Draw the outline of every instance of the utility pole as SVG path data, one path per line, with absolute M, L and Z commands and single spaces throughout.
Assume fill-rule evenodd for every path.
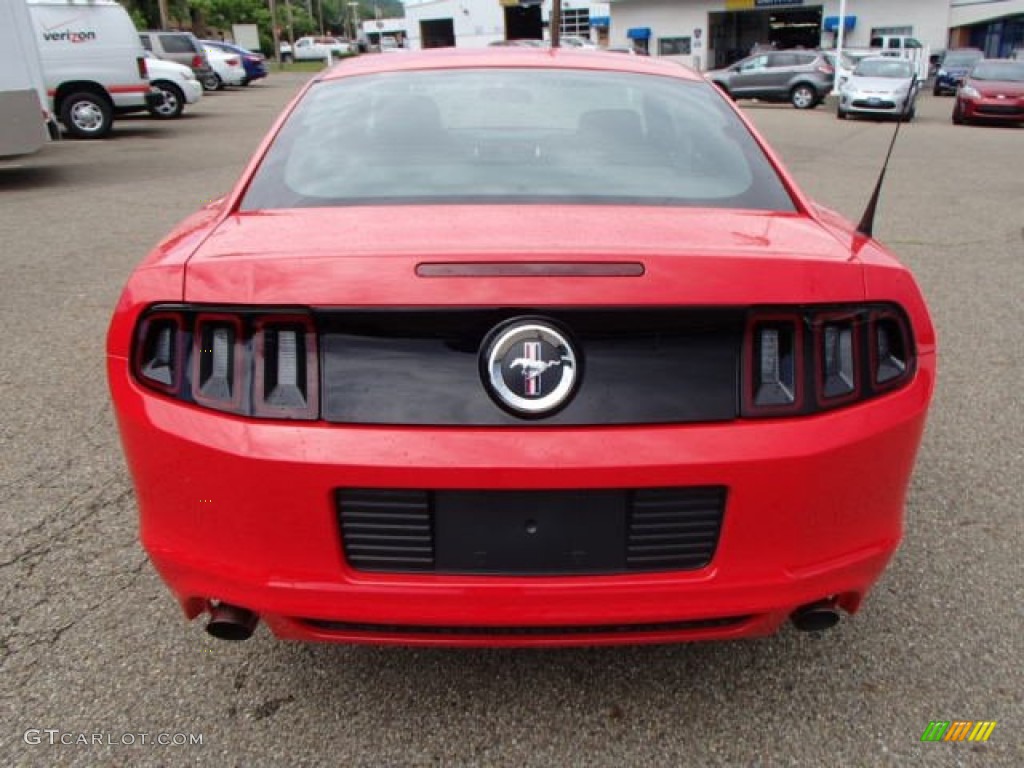
M 552 0 L 552 6 L 550 18 L 550 41 L 552 49 L 560 47 L 561 4 L 561 0 Z
M 276 0 L 269 0 L 269 8 L 271 20 L 271 26 L 272 40 L 274 52 L 274 59 L 277 63 L 280 69 L 282 66 L 280 51 L 279 32 L 277 23 L 276 6 Z
M 165 30 L 169 28 L 168 9 L 167 0 L 158 0 L 158 8 L 160 25 L 160 29 Z
M 839 16 L 836 43 L 836 64 L 834 74 L 833 93 L 838 93 L 839 85 L 840 65 L 843 54 L 844 41 L 845 35 L 846 0 L 840 0 L 839 11 Z

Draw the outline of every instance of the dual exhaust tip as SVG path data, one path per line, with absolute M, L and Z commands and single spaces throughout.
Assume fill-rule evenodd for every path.
M 206 630 L 212 637 L 230 641 L 243 641 L 249 639 L 254 632 L 259 620 L 258 615 L 247 609 L 225 603 L 219 603 L 211 608 Z M 792 613 L 790 618 L 795 628 L 801 631 L 818 632 L 832 628 L 839 622 L 840 618 L 835 599 L 829 598 L 802 606 Z

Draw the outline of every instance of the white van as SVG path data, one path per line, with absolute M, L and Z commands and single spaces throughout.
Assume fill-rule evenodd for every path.
M 0 2 L 0 158 L 30 154 L 40 149 L 50 136 L 56 137 L 56 127 L 51 115 L 44 105 L 48 104 L 40 61 L 27 8 L 22 2 Z
M 162 94 L 151 87 L 148 81 L 145 53 L 134 25 L 126 10 L 114 0 L 27 0 L 42 64 L 45 83 L 53 110 L 69 134 L 77 138 L 100 138 L 109 134 L 115 114 L 145 110 L 162 102 Z

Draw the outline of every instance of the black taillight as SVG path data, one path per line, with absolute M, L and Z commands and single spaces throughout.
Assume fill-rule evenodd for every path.
M 134 352 L 133 365 L 137 377 L 145 383 L 159 390 L 169 393 L 176 393 L 180 391 L 183 371 L 182 328 L 181 318 L 177 314 L 151 314 L 140 324 Z
M 904 312 L 892 303 L 795 308 L 784 307 L 750 310 L 743 344 L 740 415 L 749 418 L 767 418 L 811 414 L 851 404 L 880 395 L 904 384 L 912 378 L 915 362 L 913 341 Z
M 789 412 L 800 407 L 802 399 L 802 331 L 798 318 L 789 316 L 758 316 L 748 325 L 747 338 L 748 352 L 744 386 L 744 411 L 751 414 L 766 415 Z
M 281 419 L 316 419 L 319 415 L 319 365 L 316 327 L 311 316 L 299 310 L 223 309 L 209 310 L 191 306 L 161 305 L 142 318 L 137 327 L 132 367 L 136 379 L 147 387 L 201 406 L 246 416 Z
M 873 318 L 871 335 L 872 381 L 877 388 L 888 388 L 897 384 L 911 373 L 913 360 L 910 350 L 910 344 L 906 327 L 901 317 L 894 314 L 879 313 Z
M 243 381 L 243 351 L 240 347 L 242 339 L 241 322 L 237 317 L 229 315 L 203 315 L 198 316 L 194 333 L 192 395 L 198 403 L 223 410 L 236 411 L 240 410 Z
M 308 317 L 264 317 L 256 322 L 255 341 L 255 382 L 253 407 L 255 415 L 281 418 L 310 419 L 317 417 L 318 387 L 318 361 L 315 330 Z
M 817 319 L 815 326 L 815 365 L 818 400 L 822 406 L 829 407 L 856 397 L 860 387 L 860 361 L 861 327 L 864 321 L 861 314 L 846 315 L 826 315 Z

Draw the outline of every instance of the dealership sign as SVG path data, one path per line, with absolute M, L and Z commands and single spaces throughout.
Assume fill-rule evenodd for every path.
M 758 8 L 766 8 L 782 6 L 798 6 L 803 5 L 803 0 L 726 0 L 726 10 L 742 10 Z

